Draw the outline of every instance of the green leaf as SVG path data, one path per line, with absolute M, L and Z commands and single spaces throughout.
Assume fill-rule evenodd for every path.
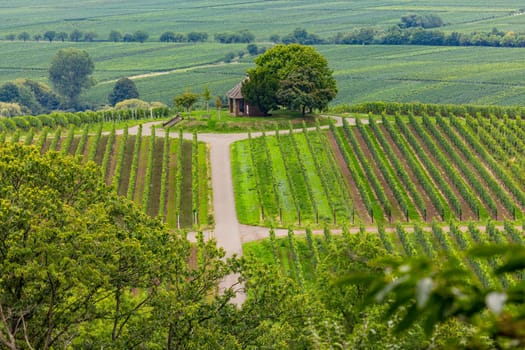
M 474 257 L 490 257 L 496 255 L 503 255 L 511 253 L 514 249 L 514 247 L 508 245 L 496 244 L 489 244 L 487 245 L 482 245 L 476 246 L 472 248 L 468 251 L 468 254 Z
M 443 321 L 443 312 L 445 307 L 445 303 L 436 301 L 434 304 L 434 302 L 429 304 L 429 307 L 425 313 L 426 317 L 422 324 L 424 331 L 427 336 L 431 335 L 435 327 L 435 325 L 442 321 Z
M 525 269 L 525 259 L 523 256 L 517 255 L 519 256 L 514 256 L 508 259 L 505 263 L 498 267 L 495 271 L 496 274 L 502 274 L 508 272 L 514 272 L 520 270 Z
M 399 278 L 388 284 L 378 292 L 375 296 L 376 301 L 380 302 L 383 301 L 386 296 L 390 293 L 397 287 L 405 282 L 409 280 L 409 276 L 407 275 Z

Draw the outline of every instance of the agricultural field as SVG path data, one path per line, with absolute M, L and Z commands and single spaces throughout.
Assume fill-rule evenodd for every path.
M 285 226 L 294 224 L 303 225 L 308 223 L 313 224 L 348 222 L 354 213 L 348 187 L 342 180 L 337 164 L 325 135 L 318 126 L 315 132 L 294 133 L 291 129 L 284 133 L 276 131 L 275 136 L 267 135 L 238 142 L 232 146 L 232 165 L 238 218 L 241 223 L 275 225 Z
M 498 263 L 497 259 L 483 259 L 467 257 L 464 252 L 474 245 L 485 244 L 525 244 L 524 238 L 525 230 L 522 225 L 518 225 L 514 222 L 506 222 L 501 226 L 496 226 L 492 221 L 482 228 L 472 224 L 462 227 L 455 223 L 443 226 L 435 223 L 430 227 L 426 228 L 416 225 L 406 226 L 398 225 L 394 228 L 387 230 L 381 226 L 377 227 L 377 234 L 368 234 L 368 240 L 373 244 L 377 244 L 379 249 L 384 250 L 384 254 L 389 256 L 414 257 L 423 256 L 433 259 L 441 258 L 453 262 L 472 270 L 477 280 L 473 283 L 497 290 L 510 287 L 522 280 L 522 275 L 505 275 L 497 278 L 491 273 Z M 272 229 L 268 238 L 263 240 L 244 244 L 244 254 L 253 257 L 261 263 L 274 264 L 280 267 L 284 274 L 296 280 L 303 288 L 307 289 L 315 283 L 318 273 L 323 271 L 323 266 L 329 256 L 333 257 L 336 250 L 343 250 L 346 256 L 356 254 L 367 254 L 355 247 L 355 234 L 367 235 L 367 233 L 351 233 L 347 228 L 343 228 L 342 233 L 324 229 L 322 233 L 314 234 L 311 229 L 306 229 L 306 234 L 290 229 L 286 238 L 277 238 Z
M 62 47 L 76 47 L 86 50 L 94 60 L 96 84 L 82 98 L 95 107 L 107 104 L 107 97 L 117 79 L 121 77 L 133 77 L 143 100 L 172 104 L 174 96 L 189 89 L 200 94 L 207 85 L 213 96 L 222 96 L 245 76 L 246 70 L 253 66 L 253 57 L 246 53 L 246 44 L 218 44 L 214 42 L 213 34 L 248 30 L 255 35 L 255 44 L 261 48 L 270 46 L 269 37 L 274 34 L 283 37 L 297 28 L 305 28 L 308 32 L 327 38 L 363 27 L 388 28 L 399 22 L 401 16 L 411 13 L 427 14 L 436 13 L 443 18 L 445 25 L 441 30 L 469 33 L 476 31 L 490 32 L 494 28 L 504 31 L 525 32 L 524 16 L 515 14 L 524 6 L 516 0 L 507 0 L 496 3 L 469 1 L 458 4 L 450 0 L 434 4 L 423 1 L 400 2 L 383 0 L 372 4 L 366 0 L 317 2 L 311 1 L 237 1 L 201 0 L 189 2 L 160 0 L 152 3 L 136 0 L 127 1 L 125 6 L 116 0 L 103 2 L 81 1 L 66 5 L 61 1 L 22 0 L 1 5 L 0 20 L 0 38 L 25 31 L 32 35 L 50 30 L 70 32 L 75 29 L 98 34 L 94 42 L 80 42 L 0 40 L 2 56 L 0 84 L 20 78 L 27 78 L 48 83 L 48 70 L 52 57 Z M 338 84 L 339 94 L 332 104 L 383 101 L 499 105 L 519 105 L 525 89 L 519 77 L 524 68 L 521 48 L 395 46 L 321 45 L 316 48 L 328 59 Z M 160 43 L 159 36 L 166 31 L 185 33 L 192 31 L 209 33 L 208 43 Z M 107 42 L 110 30 L 133 33 L 138 30 L 148 31 L 150 38 L 145 43 Z
M 52 151 L 78 156 L 84 162 L 93 161 L 101 167 L 101 174 L 109 186 L 120 195 L 125 196 L 136 203 L 150 216 L 162 218 L 170 228 L 199 229 L 213 226 L 213 218 L 211 204 L 210 172 L 207 145 L 198 141 L 196 133 L 192 141 L 184 140 L 180 133 L 178 138 L 168 137 L 164 130 L 152 128 L 152 136 L 142 136 L 142 125 L 135 126 L 136 133 L 130 134 L 126 125 L 118 134 L 114 128 L 108 132 L 103 132 L 102 124 L 87 124 L 80 127 L 75 127 L 50 129 L 45 126 L 39 133 L 32 129 L 25 131 L 18 130 L 9 134 L 1 133 L 0 142 L 22 142 L 27 145 L 35 145 L 43 152 Z
M 385 223 L 406 222 L 510 220 L 522 219 L 525 206 L 525 143 L 525 124 L 522 119 L 468 117 L 390 117 L 384 116 L 355 120 L 357 126 L 351 126 L 347 119 L 343 119 L 343 127 L 330 126 L 329 132 L 316 131 L 272 136 L 265 135 L 236 143 L 232 148 L 234 181 L 239 219 L 242 223 L 277 226 L 330 224 L 337 223 Z
M 328 61 L 338 85 L 338 95 L 330 105 L 376 101 L 409 102 L 497 105 L 519 105 L 525 90 L 525 86 L 519 77 L 525 66 L 521 48 L 398 46 L 320 45 L 316 48 Z M 225 96 L 226 92 L 245 77 L 246 70 L 254 66 L 253 56 L 245 55 L 229 63 L 224 62 L 224 57 L 229 53 L 245 50 L 246 45 L 201 43 L 192 45 L 185 44 L 141 43 L 44 43 L 0 42 L 2 57 L 0 84 L 23 77 L 48 83 L 48 70 L 52 57 L 60 48 L 73 46 L 86 50 L 94 60 L 96 85 L 86 92 L 82 98 L 95 106 L 108 104 L 107 97 L 119 77 L 128 76 L 134 79 L 142 99 L 149 101 L 159 101 L 173 106 L 173 98 L 189 88 L 192 92 L 202 93 L 207 85 L 211 92 L 213 105 L 216 96 Z
M 101 2 L 84 0 L 69 4 L 59 0 L 42 1 L 28 0 L 21 0 L 3 4 L 0 16 L 0 36 L 25 30 L 31 33 L 49 30 L 70 32 L 74 29 L 97 32 L 99 39 L 106 39 L 111 29 L 132 33 L 137 30 L 149 31 L 151 40 L 157 40 L 161 33 L 169 30 L 186 33 L 192 31 L 209 32 L 212 37 L 214 33 L 243 30 L 247 29 L 255 33 L 258 40 L 264 40 L 273 34 L 284 35 L 301 26 L 321 36 L 327 36 L 365 26 L 388 27 L 397 23 L 402 15 L 413 13 L 438 13 L 451 30 L 473 31 L 482 28 L 489 30 L 495 26 L 503 30 L 524 31 L 525 25 L 519 17 L 511 16 L 512 12 L 523 8 L 523 3 L 516 0 L 506 0 L 495 2 L 466 0 L 459 4 L 452 0 L 430 3 L 423 0 L 406 2 L 387 0 L 374 1 L 358 0 L 350 2 L 342 1 L 300 1 L 296 0 L 260 1 L 248 1 L 236 0 L 227 2 L 219 0 L 175 1 L 161 0 L 153 2 L 146 2 L 139 0 L 126 1 L 125 5 L 120 1 L 113 0 Z

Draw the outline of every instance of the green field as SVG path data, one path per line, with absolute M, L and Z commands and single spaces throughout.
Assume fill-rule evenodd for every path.
M 332 104 L 351 103 L 370 101 L 423 102 L 429 103 L 519 105 L 525 92 L 525 86 L 520 77 L 525 68 L 522 49 L 477 47 L 380 46 L 323 45 L 316 47 L 328 60 L 338 84 L 339 92 Z M 46 82 L 48 69 L 52 56 L 62 47 L 76 46 L 88 51 L 95 63 L 94 79 L 99 83 L 85 94 L 85 99 L 96 105 L 107 104 L 107 96 L 113 87 L 115 79 L 124 76 L 136 76 L 135 81 L 142 98 L 148 101 L 159 101 L 172 105 L 173 97 L 189 88 L 194 92 L 201 93 L 207 85 L 213 96 L 222 96 L 245 76 L 246 69 L 253 67 L 252 57 L 246 56 L 237 62 L 222 63 L 226 53 L 244 50 L 245 44 L 215 44 L 209 43 L 190 45 L 185 44 L 137 43 L 116 44 L 104 43 L 38 43 L 0 42 L 0 49 L 3 53 L 0 83 L 23 77 Z M 140 76 L 148 73 L 159 74 L 151 76 Z
M 452 0 L 431 3 L 423 0 L 402 2 L 390 0 L 383 0 L 371 2 L 366 0 L 346 1 L 320 1 L 306 0 L 249 1 L 235 0 L 226 2 L 219 0 L 174 1 L 162 0 L 151 2 L 132 0 L 124 2 L 116 0 L 104 1 L 85 0 L 66 4 L 59 0 L 42 1 L 28 0 L 22 0 L 3 4 L 0 16 L 0 36 L 25 30 L 32 33 L 50 30 L 70 32 L 74 29 L 97 32 L 100 39 L 106 39 L 112 29 L 132 33 L 137 30 L 144 30 L 150 33 L 150 40 L 157 40 L 161 33 L 168 30 L 185 33 L 192 31 L 208 32 L 212 38 L 214 33 L 247 29 L 253 32 L 259 40 L 264 40 L 273 34 L 286 35 L 298 27 L 302 27 L 321 36 L 329 36 L 341 32 L 347 32 L 357 27 L 370 26 L 388 27 L 399 22 L 401 16 L 410 13 L 435 13 L 440 15 L 448 26 L 447 30 L 473 31 L 483 29 L 488 31 L 495 26 L 503 30 L 524 31 L 525 23 L 517 16 L 511 16 L 511 12 L 523 8 L 523 3 L 515 0 L 493 1 L 463 1 L 459 4 Z
M 240 58 L 239 52 L 246 51 L 246 44 L 215 44 L 212 36 L 217 33 L 249 30 L 256 36 L 256 45 L 269 47 L 268 38 L 273 34 L 284 36 L 299 27 L 325 38 L 366 26 L 387 28 L 399 22 L 400 17 L 409 13 L 436 13 L 446 22 L 443 31 L 471 32 L 477 30 L 489 32 L 495 27 L 504 31 L 525 32 L 525 23 L 522 16 L 511 14 L 524 6 L 520 2 L 508 0 L 496 3 L 485 1 L 466 1 L 459 5 L 451 0 L 434 4 L 423 1 L 382 1 L 371 3 L 366 0 L 317 2 L 311 1 L 236 1 L 201 0 L 189 2 L 160 0 L 150 4 L 135 0 L 127 1 L 125 6 L 119 1 L 82 1 L 67 5 L 58 0 L 47 1 L 24 0 L 2 5 L 0 15 L 0 38 L 25 31 L 32 35 L 50 30 L 70 32 L 75 29 L 98 32 L 97 41 L 91 43 L 16 41 L 0 40 L 0 51 L 2 55 L 0 84 L 20 77 L 46 82 L 51 58 L 60 48 L 72 46 L 87 50 L 95 63 L 94 77 L 98 84 L 86 93 L 84 99 L 96 106 L 104 105 L 116 79 L 126 76 L 134 78 L 143 100 L 158 101 L 171 105 L 174 96 L 188 88 L 200 93 L 207 85 L 214 96 L 222 96 L 245 76 L 246 70 L 253 66 L 253 58 L 247 54 Z M 326 45 L 316 47 L 328 60 L 339 85 L 339 94 L 332 104 L 383 101 L 471 104 L 518 105 L 525 90 L 519 75 L 525 68 L 522 49 L 473 47 L 369 46 Z M 200 31 L 209 33 L 209 42 L 197 44 L 165 44 L 158 42 L 160 34 L 168 30 L 183 33 Z M 112 43 L 106 41 L 109 30 L 133 33 L 138 30 L 148 31 L 151 37 L 147 43 Z M 232 54 L 236 56 L 232 62 L 225 63 L 225 57 Z

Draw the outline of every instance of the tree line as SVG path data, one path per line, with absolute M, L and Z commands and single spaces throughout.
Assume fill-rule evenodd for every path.
M 39 42 L 39 41 L 82 42 L 95 42 L 99 37 L 98 33 L 91 31 L 83 32 L 77 29 L 70 32 L 49 30 L 42 33 L 31 34 L 26 31 L 17 34 L 13 33 L 5 35 L 4 39 L 8 41 L 13 41 L 17 40 L 26 42 L 31 40 Z M 209 34 L 205 32 L 198 32 L 194 31 L 186 33 L 178 33 L 171 31 L 166 31 L 161 34 L 158 40 L 161 42 L 207 42 L 209 38 Z M 111 30 L 106 39 L 107 41 L 116 42 L 138 42 L 142 43 L 146 41 L 150 38 L 150 34 L 146 31 L 140 30 L 133 32 L 123 32 L 116 30 Z M 228 32 L 218 33 L 214 35 L 214 41 L 221 43 L 252 43 L 255 39 L 255 35 L 247 30 L 243 30 L 236 32 Z M 97 41 L 104 41 L 103 38 Z
M 421 26 L 411 27 L 394 26 L 385 30 L 372 27 L 359 28 L 347 33 L 341 32 L 330 38 L 322 38 L 315 34 L 309 33 L 303 28 L 297 28 L 291 33 L 283 37 L 276 35 L 271 35 L 270 40 L 275 43 L 281 43 L 285 44 L 296 43 L 304 45 L 321 45 L 325 44 L 348 45 L 418 45 L 441 46 L 478 46 L 501 47 L 525 47 L 525 34 L 520 33 L 516 33 L 512 31 L 506 32 L 494 28 L 488 32 L 484 32 L 478 31 L 470 33 L 451 32 L 449 33 L 436 29 L 427 29 Z
M 296 28 L 293 32 L 283 36 L 276 34 L 270 35 L 269 40 L 274 43 L 312 45 L 334 44 L 339 45 L 419 45 L 442 46 L 478 46 L 501 47 L 525 47 L 525 34 L 511 31 L 506 32 L 495 28 L 487 32 L 477 31 L 469 33 L 447 32 L 433 28 L 439 27 L 437 18 L 426 21 L 410 16 L 404 16 L 404 22 L 386 29 L 370 27 L 357 28 L 349 32 L 339 32 L 334 37 L 323 38 L 302 28 Z M 94 31 L 83 32 L 74 29 L 71 33 L 51 31 L 32 35 L 25 31 L 18 34 L 6 34 L 4 39 L 10 41 L 31 41 L 90 42 L 99 41 L 122 42 L 137 42 L 142 43 L 150 39 L 150 33 L 140 30 L 130 33 L 123 33 L 113 29 L 106 39 L 96 40 L 100 36 Z M 207 32 L 199 32 L 179 33 L 167 30 L 160 35 L 158 41 L 166 43 L 189 43 L 208 42 L 210 37 Z M 217 33 L 212 37 L 215 42 L 227 44 L 234 43 L 243 43 L 252 44 L 255 40 L 254 34 L 246 30 L 235 32 L 229 32 Z

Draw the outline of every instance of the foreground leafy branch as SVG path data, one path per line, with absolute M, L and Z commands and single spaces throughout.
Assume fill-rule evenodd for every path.
M 487 337 L 499 344 L 507 344 L 508 348 L 522 348 L 525 344 L 525 332 L 523 326 L 525 322 L 525 284 L 520 281 L 509 287 L 482 286 L 472 270 L 454 261 L 437 262 L 423 257 L 416 258 L 392 259 L 380 261 L 383 271 L 376 274 L 349 274 L 337 282 L 343 285 L 368 285 L 368 306 L 374 303 L 386 304 L 384 318 L 388 320 L 397 319 L 396 330 L 402 332 L 417 325 L 421 326 L 429 338 L 435 331 L 437 326 L 452 320 L 459 320 L 475 326 L 479 335 Z M 498 263 L 489 272 L 492 279 L 520 272 L 525 268 L 525 247 L 511 244 L 486 244 L 474 246 L 466 252 L 467 259 L 497 259 Z

